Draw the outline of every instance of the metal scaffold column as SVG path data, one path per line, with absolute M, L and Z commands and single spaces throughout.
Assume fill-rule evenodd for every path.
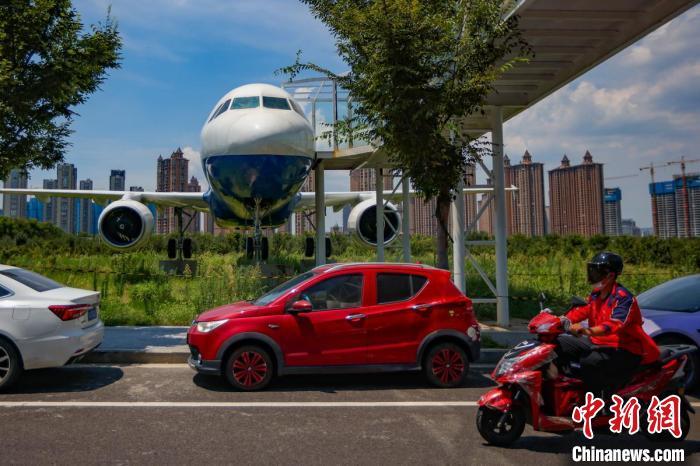
M 456 286 L 462 293 L 466 293 L 465 266 L 465 195 L 463 192 L 465 185 L 463 178 L 458 185 L 457 189 L 457 193 L 451 207 L 453 248 L 453 280 Z
M 410 190 L 408 178 L 404 175 L 401 180 L 402 186 L 402 236 L 403 258 L 404 262 L 411 262 L 410 229 Z
M 493 168 L 492 166 L 495 208 L 494 219 L 495 252 L 496 258 L 496 287 L 497 309 L 497 324 L 506 328 L 509 324 L 509 299 L 507 265 L 507 250 L 505 198 L 505 185 L 503 139 L 503 122 L 502 109 L 494 106 L 491 111 Z
M 376 182 L 375 186 L 376 192 L 376 217 L 377 239 L 377 262 L 384 262 L 384 217 L 383 180 L 382 168 L 375 168 L 375 178 Z
M 316 237 L 315 246 L 316 266 L 325 264 L 326 260 L 325 222 L 325 194 L 324 171 L 324 164 L 323 160 L 318 160 L 315 170 L 315 201 L 316 223 Z

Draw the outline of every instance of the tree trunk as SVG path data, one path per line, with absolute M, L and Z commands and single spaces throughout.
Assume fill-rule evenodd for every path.
M 449 244 L 448 224 L 451 202 L 451 197 L 448 191 L 447 193 L 441 193 L 437 196 L 436 203 L 436 211 L 435 213 L 438 225 L 436 240 L 437 262 L 436 267 L 449 270 L 448 248 Z

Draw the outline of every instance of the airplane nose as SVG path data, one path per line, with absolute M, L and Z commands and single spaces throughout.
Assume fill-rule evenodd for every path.
M 250 111 L 243 111 L 239 114 L 235 111 L 228 111 L 204 127 L 202 134 L 203 155 L 271 154 L 280 155 L 302 155 L 313 157 L 313 136 L 310 126 L 307 121 L 291 111 L 258 109 Z

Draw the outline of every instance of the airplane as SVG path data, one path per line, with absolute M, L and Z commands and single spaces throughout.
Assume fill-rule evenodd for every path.
M 155 223 L 153 215 L 147 204 L 174 208 L 178 219 L 179 237 L 167 246 L 172 259 L 176 248 L 178 258 L 191 256 L 191 244 L 184 239 L 183 215 L 187 209 L 210 213 L 218 226 L 253 231 L 253 237 L 247 239 L 246 248 L 249 257 L 267 260 L 268 239 L 262 236 L 262 228 L 276 228 L 284 224 L 293 212 L 314 210 L 315 192 L 299 192 L 316 160 L 314 132 L 300 104 L 285 90 L 269 84 L 248 84 L 233 89 L 220 98 L 208 116 L 201 131 L 201 163 L 210 188 L 205 192 L 132 192 L 96 190 L 0 189 L 0 193 L 7 195 L 33 195 L 44 201 L 51 197 L 70 198 L 89 198 L 106 206 L 98 220 L 98 234 L 107 245 L 118 250 L 128 250 L 141 244 L 151 235 Z M 376 215 L 376 191 L 325 192 L 325 206 L 339 209 L 348 204 L 353 206 L 349 219 L 349 228 L 360 241 L 370 246 L 377 246 Z M 401 194 L 386 190 L 384 243 L 388 244 L 398 237 L 401 221 L 400 212 L 391 201 L 400 199 Z M 465 193 L 491 193 L 492 187 L 465 187 Z

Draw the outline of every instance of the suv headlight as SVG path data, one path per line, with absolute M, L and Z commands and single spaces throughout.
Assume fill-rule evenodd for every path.
M 228 319 L 223 319 L 223 320 L 203 322 L 199 322 L 196 324 L 198 332 L 204 333 L 208 333 L 222 325 L 228 321 Z

